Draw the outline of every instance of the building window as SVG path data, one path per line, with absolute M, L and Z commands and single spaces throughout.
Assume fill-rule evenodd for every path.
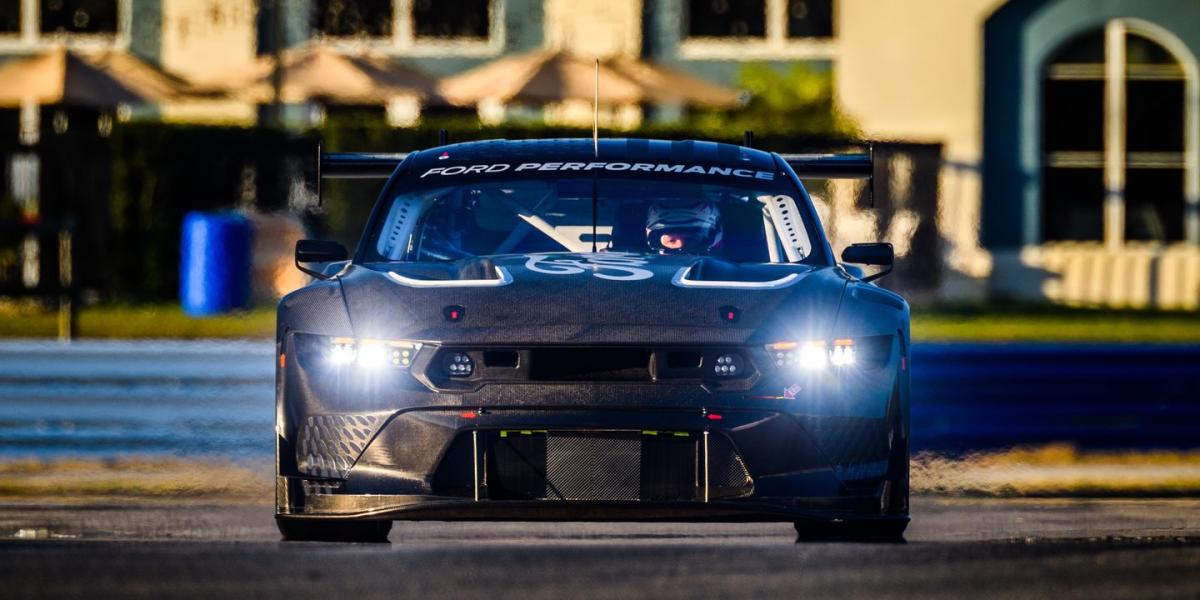
M 313 4 L 313 30 L 322 35 L 328 37 L 388 37 L 392 34 L 393 11 L 393 0 L 316 0 Z
M 834 0 L 688 0 L 682 33 L 684 38 L 679 47 L 681 58 L 688 60 L 791 60 L 828 59 L 834 57 Z
M 379 51 L 412 56 L 493 56 L 501 52 L 504 27 L 502 2 L 498 0 L 313 0 L 312 22 L 314 35 L 332 40 L 335 44 L 344 43 L 357 45 L 364 40 Z
M 118 29 L 118 0 L 42 0 L 40 5 L 41 29 L 42 34 L 62 33 L 81 34 L 116 34 Z
M 688 6 L 687 33 L 689 37 L 727 38 L 766 37 L 766 0 L 690 0 Z
M 833 37 L 833 11 L 832 0 L 787 0 L 787 37 L 792 38 L 828 38 Z
M 1167 49 L 1140 31 L 1130 30 L 1125 22 L 1118 20 L 1065 44 L 1049 61 L 1043 75 L 1042 103 L 1043 111 L 1042 235 L 1045 240 L 1103 240 L 1112 246 L 1128 241 L 1174 242 L 1196 235 L 1187 235 L 1186 198 L 1196 192 L 1195 160 L 1186 158 L 1198 149 L 1186 147 L 1188 81 L 1183 66 Z
M 412 9 L 413 32 L 416 37 L 424 38 L 488 39 L 490 24 L 489 0 L 413 0 Z
M 0 34 L 6 34 L 20 33 L 21 29 L 21 19 L 20 2 L 11 1 L 0 3 Z

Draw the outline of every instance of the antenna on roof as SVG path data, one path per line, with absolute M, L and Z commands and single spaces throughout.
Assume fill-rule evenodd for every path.
M 600 61 L 597 57 L 595 61 L 594 82 L 593 124 L 593 136 L 594 156 L 598 159 L 598 114 Z
M 871 176 L 868 180 L 868 192 L 870 199 L 870 208 L 876 208 L 875 199 L 875 183 L 876 181 L 874 168 L 875 162 L 875 141 L 868 141 L 868 155 L 872 171 Z
M 316 171 L 315 188 L 318 207 L 322 206 L 322 145 L 319 141 L 316 148 Z
M 753 147 L 754 134 L 752 130 L 744 130 L 743 145 L 748 148 Z
M 599 90 L 599 76 L 600 62 L 598 58 L 595 61 L 594 84 L 593 125 L 593 143 L 594 157 L 598 159 L 598 112 Z M 592 191 L 592 253 L 595 254 L 598 250 L 597 244 L 598 202 L 598 194 L 596 177 L 593 172 Z
M 447 145 L 448 141 L 448 132 L 446 128 L 441 128 L 438 132 L 438 145 L 443 146 Z

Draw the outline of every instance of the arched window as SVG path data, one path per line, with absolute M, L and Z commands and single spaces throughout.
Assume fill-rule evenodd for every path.
M 1194 194 L 1195 160 L 1186 137 L 1192 110 L 1187 75 L 1182 63 L 1165 47 L 1122 20 L 1112 21 L 1104 28 L 1080 36 L 1065 44 L 1048 62 L 1043 75 L 1043 115 L 1042 232 L 1044 240 L 1103 240 L 1115 246 L 1127 240 L 1170 242 L 1186 239 L 1187 195 Z

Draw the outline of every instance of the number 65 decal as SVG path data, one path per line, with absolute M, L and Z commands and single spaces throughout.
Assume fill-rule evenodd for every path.
M 581 259 L 562 257 L 555 257 L 555 255 L 528 255 L 525 266 L 528 270 L 549 275 L 576 275 L 590 270 L 595 278 L 618 281 L 635 281 L 653 278 L 653 271 L 643 268 L 648 262 L 634 255 L 621 253 L 594 253 L 585 255 Z

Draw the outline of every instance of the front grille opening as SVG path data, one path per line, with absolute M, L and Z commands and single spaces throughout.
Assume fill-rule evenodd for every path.
M 519 355 L 517 351 L 503 350 L 484 351 L 484 362 L 487 367 L 508 368 L 517 368 L 519 364 Z
M 684 432 L 614 431 L 526 431 L 488 432 L 485 438 L 484 451 L 486 497 L 493 500 L 694 501 L 701 497 L 702 481 L 699 435 Z
M 475 491 L 477 472 L 480 499 L 497 500 L 616 501 L 698 502 L 704 500 L 707 468 L 708 497 L 716 500 L 749 496 L 753 491 L 753 480 L 730 440 L 724 435 L 708 435 L 707 459 L 705 437 L 701 432 L 650 430 L 479 430 L 477 447 L 470 431 L 462 432 L 446 451 L 431 482 L 434 495 L 471 498 Z M 478 448 L 478 464 L 472 461 L 474 448 Z
M 699 352 L 674 351 L 667 353 L 667 365 L 669 369 L 696 369 L 701 367 L 703 355 Z
M 465 432 L 457 437 L 452 443 L 443 456 L 431 482 L 433 491 L 437 495 L 469 498 L 474 496 L 475 486 L 474 446 L 471 433 Z
M 566 348 L 558 347 L 531 350 L 529 379 L 536 381 L 589 381 L 646 382 L 651 381 L 650 363 L 651 351 L 644 348 Z

